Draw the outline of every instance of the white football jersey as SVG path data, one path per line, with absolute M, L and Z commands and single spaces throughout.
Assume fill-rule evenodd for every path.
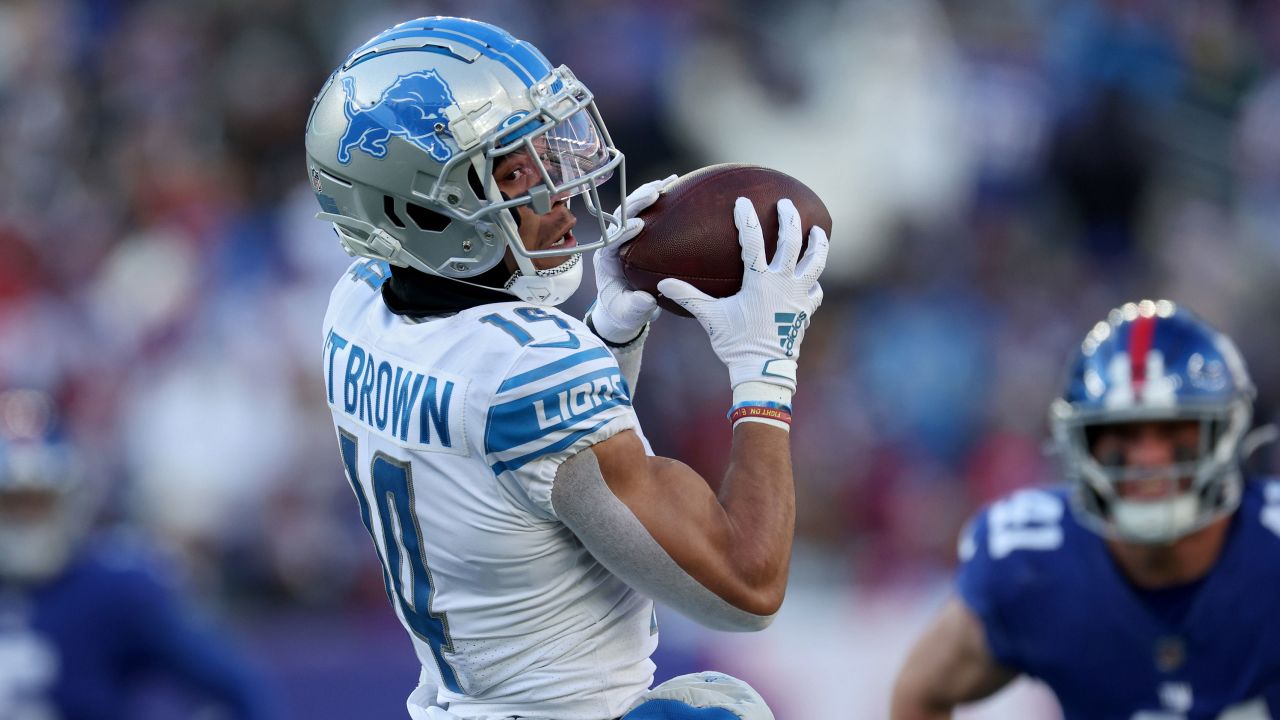
M 581 322 L 557 310 L 517 302 L 489 304 L 419 322 L 388 311 L 378 290 L 388 274 L 385 264 L 361 259 L 337 282 L 324 322 L 324 379 L 346 473 L 382 564 L 389 599 L 411 637 L 422 665 L 438 686 L 436 702 L 465 718 L 548 717 L 560 720 L 604 720 L 617 717 L 650 686 L 654 667 L 649 658 L 658 643 L 652 603 L 603 568 L 556 517 L 549 496 L 560 461 L 627 428 L 640 432 L 625 382 L 611 353 Z

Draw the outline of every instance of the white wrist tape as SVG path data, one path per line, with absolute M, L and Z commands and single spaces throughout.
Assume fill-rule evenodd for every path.
M 756 404 L 765 403 L 775 403 L 790 407 L 793 394 L 788 388 L 771 383 L 760 381 L 749 381 L 740 383 L 733 388 L 733 407 L 748 403 Z
M 732 427 L 736 428 L 741 422 L 758 422 L 790 431 L 792 391 L 784 387 L 761 381 L 746 381 L 735 386 L 733 392 L 733 404 L 727 416 L 732 422 Z

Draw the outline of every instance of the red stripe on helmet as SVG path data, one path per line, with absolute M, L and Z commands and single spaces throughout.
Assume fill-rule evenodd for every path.
M 1147 357 L 1153 342 L 1156 320 L 1155 316 L 1141 316 L 1133 322 L 1130 331 L 1128 348 L 1131 366 L 1131 377 L 1136 399 L 1141 398 L 1144 384 L 1146 379 Z

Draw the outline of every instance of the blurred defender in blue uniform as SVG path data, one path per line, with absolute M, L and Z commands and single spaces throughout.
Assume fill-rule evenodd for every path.
M 954 706 L 991 695 L 1022 673 L 1041 679 L 1054 691 L 1068 720 L 1252 720 L 1280 717 L 1280 480 L 1243 478 L 1240 466 L 1258 435 L 1249 435 L 1254 389 L 1234 343 L 1191 314 L 1166 301 L 1145 301 L 1117 309 L 1087 335 L 1073 364 L 1065 392 L 1051 410 L 1054 438 L 1070 483 L 1066 490 L 1024 490 L 991 505 L 977 516 L 961 538 L 957 591 L 909 656 L 893 690 L 893 720 L 948 719 Z
M 0 718 L 7 720 L 89 720 L 138 717 L 136 692 L 155 680 L 177 683 L 197 704 L 181 718 L 212 710 L 206 717 L 254 719 L 266 717 L 263 692 L 211 628 L 194 619 L 159 573 L 156 563 L 143 551 L 119 540 L 87 537 L 93 505 L 75 450 L 54 435 L 54 404 L 46 394 L 28 390 L 0 391 Z

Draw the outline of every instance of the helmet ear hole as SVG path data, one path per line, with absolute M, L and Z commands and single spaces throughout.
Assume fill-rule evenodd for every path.
M 389 221 L 398 228 L 406 228 L 405 224 L 399 217 L 395 210 L 395 206 L 394 199 L 389 195 L 384 195 L 384 213 Z
M 407 202 L 406 207 L 406 212 L 416 225 L 423 231 L 436 232 L 443 232 L 452 221 L 449 217 L 412 202 Z
M 1094 455 L 1094 449 L 1097 443 L 1098 438 L 1101 432 L 1098 424 L 1089 424 L 1082 427 L 1085 443 L 1085 448 L 1089 451 L 1090 455 Z
M 1099 516 L 1110 517 L 1110 500 L 1097 491 L 1098 490 L 1085 482 L 1081 490 L 1086 507 L 1093 509 Z
M 1216 419 L 1207 423 L 1207 433 L 1206 443 L 1208 448 L 1216 447 L 1228 429 L 1228 425 L 1226 421 L 1220 419 Z
M 477 198 L 485 198 L 486 194 L 483 185 L 475 168 L 474 165 L 468 165 L 466 175 L 469 186 Z

